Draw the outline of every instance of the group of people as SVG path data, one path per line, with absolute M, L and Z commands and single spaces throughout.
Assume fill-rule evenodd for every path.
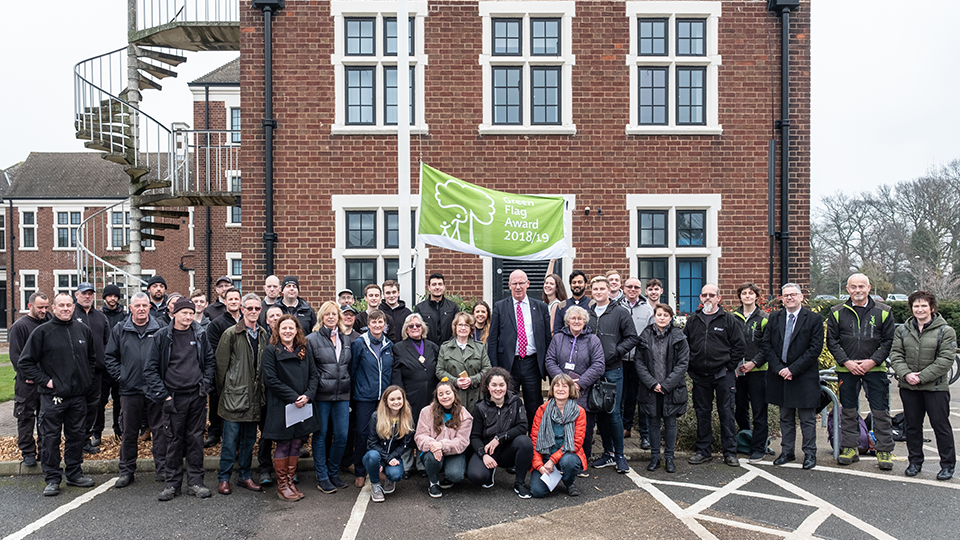
M 135 481 L 137 441 L 150 436 L 162 502 L 179 496 L 186 475 L 186 493 L 203 498 L 212 494 L 203 481 L 203 448 L 221 444 L 217 491 L 228 496 L 235 468 L 236 486 L 259 492 L 275 478 L 280 499 L 301 500 L 296 474 L 305 441 L 309 441 L 319 490 L 329 494 L 348 487 L 339 474 L 351 467 L 356 488 L 370 481 L 372 501 L 380 502 L 416 470 L 429 479 L 428 494 L 435 498 L 462 480 L 491 489 L 498 467 L 514 475 L 514 490 L 520 498 L 544 497 L 560 485 L 571 497 L 580 494 L 574 479 L 586 475 L 596 428 L 603 449 L 592 457 L 592 467 L 629 471 L 623 447 L 636 418 L 642 447 L 652 452 L 648 470 L 674 472 L 678 418 L 688 407 L 687 375 L 697 422 L 696 448 L 688 463 L 696 465 L 712 460 L 711 412 L 715 400 L 720 420 L 721 454 L 726 465 L 737 466 L 736 426 L 752 428 L 750 462 L 762 461 L 767 453 L 767 404 L 779 405 L 782 442 L 776 466 L 795 460 L 796 418 L 800 418 L 804 470 L 816 466 L 815 414 L 821 400 L 817 361 L 824 343 L 823 318 L 803 306 L 801 287 L 790 282 L 781 288 L 782 309 L 768 315 L 756 304 L 761 290 L 749 282 L 737 288 L 738 309 L 726 312 L 717 285 L 705 284 L 700 293 L 701 306 L 678 328 L 672 307 L 659 301 L 664 288 L 658 280 L 625 279 L 613 271 L 589 280 L 580 270 L 569 275 L 569 299 L 559 274 L 547 275 L 541 300 L 526 295 L 530 282 L 522 270 L 509 275 L 510 295 L 491 306 L 481 300 L 467 313 L 448 298 L 443 274 L 429 275 L 427 298 L 410 310 L 402 303 L 395 280 L 364 289 L 365 311 L 355 308 L 353 291 L 346 289 L 314 311 L 302 297 L 296 277 L 267 277 L 263 296 L 240 293 L 226 276 L 216 281 L 217 301 L 207 304 L 204 294 L 168 294 L 162 277 L 151 278 L 146 293 L 134 294 L 125 313 L 116 286 L 105 287 L 103 310 L 93 309 L 94 287 L 81 283 L 75 297 L 61 292 L 53 298 L 53 317 L 46 314 L 51 301 L 39 291 L 29 298 L 29 313 L 11 327 L 11 359 L 17 372 L 17 414 L 23 463 L 33 466 L 39 454 L 46 482 L 43 495 L 57 495 L 64 472 L 68 485 L 93 486 L 80 470 L 84 451 L 94 452 L 103 429 L 106 394 L 114 392 L 115 431 L 121 438 L 118 489 Z M 857 460 L 859 388 L 865 388 L 873 418 L 879 468 L 891 470 L 893 445 L 885 363 L 888 357 L 899 378 L 906 416 L 910 477 L 921 472 L 923 414 L 931 416 L 941 455 L 940 480 L 951 478 L 955 462 L 946 376 L 955 353 L 956 335 L 937 313 L 934 295 L 919 291 L 909 297 L 914 316 L 896 333 L 890 307 L 870 299 L 867 276 L 855 273 L 848 281 L 849 300 L 830 311 L 826 344 L 837 359 L 841 406 L 841 466 Z M 615 389 L 612 406 L 596 402 L 601 384 Z M 252 453 L 259 434 L 259 483 L 253 480 Z M 39 410 L 41 421 L 35 443 L 32 424 Z M 64 470 L 60 469 L 60 434 L 64 434 Z M 549 379 L 548 400 L 542 398 L 543 380 Z

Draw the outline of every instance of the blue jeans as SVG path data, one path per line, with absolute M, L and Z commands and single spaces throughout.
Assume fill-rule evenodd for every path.
M 380 482 L 379 471 L 382 465 L 386 477 L 389 481 L 396 482 L 402 479 L 404 471 L 402 461 L 398 459 L 398 465 L 393 466 L 383 462 L 380 453 L 376 450 L 370 449 L 363 457 L 364 466 L 368 473 L 372 484 L 377 484 Z
M 246 480 L 251 479 L 252 449 L 256 440 L 257 430 L 257 422 L 235 422 L 223 420 L 222 441 L 218 475 L 218 482 L 229 481 L 235 461 L 238 468 L 238 480 Z
M 341 460 L 345 449 L 348 436 L 349 416 L 349 401 L 316 401 L 316 408 L 320 423 L 320 430 L 314 433 L 312 437 L 312 449 L 314 464 L 318 481 L 338 475 Z M 328 456 L 325 448 L 327 432 L 332 426 L 333 436 Z
M 569 488 L 574 482 L 582 468 L 582 463 L 579 457 L 573 453 L 564 453 L 556 467 L 562 473 L 562 483 Z M 542 475 L 537 469 L 531 473 L 530 489 L 533 497 L 538 498 L 546 497 L 550 492 L 545 483 L 540 480 Z M 550 456 L 545 456 L 546 460 Z
M 453 483 L 461 482 L 465 475 L 466 463 L 465 454 L 448 455 L 442 456 L 441 460 L 437 461 L 432 452 L 422 452 L 420 459 L 427 473 L 431 484 L 439 484 L 439 474 L 442 469 L 447 480 Z
M 607 380 L 616 384 L 616 395 L 613 413 L 597 412 L 597 423 L 602 442 L 604 452 L 609 454 L 620 455 L 624 454 L 623 427 L 621 412 L 621 399 L 623 391 L 623 368 L 617 368 L 606 371 L 604 375 Z

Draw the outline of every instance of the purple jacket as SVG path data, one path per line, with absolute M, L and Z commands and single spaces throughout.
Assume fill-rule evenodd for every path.
M 545 358 L 545 366 L 548 374 L 551 379 L 557 375 L 575 373 L 579 376 L 580 396 L 577 403 L 587 411 L 587 397 L 590 387 L 602 378 L 605 372 L 605 365 L 603 348 L 599 338 L 587 327 L 575 338 L 568 327 L 564 326 L 552 339 Z M 574 364 L 571 369 L 568 364 Z

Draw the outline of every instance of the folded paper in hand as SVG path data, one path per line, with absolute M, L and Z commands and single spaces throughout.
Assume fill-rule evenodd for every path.
M 297 407 L 295 403 L 290 403 L 285 406 L 285 411 L 286 427 L 289 427 L 295 424 L 303 421 L 313 416 L 313 407 L 308 404 L 300 408 Z

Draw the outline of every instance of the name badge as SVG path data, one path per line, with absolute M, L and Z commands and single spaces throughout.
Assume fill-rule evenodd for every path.
M 574 363 L 570 362 L 569 362 L 564 365 L 564 369 L 568 370 L 572 370 L 576 367 Z

